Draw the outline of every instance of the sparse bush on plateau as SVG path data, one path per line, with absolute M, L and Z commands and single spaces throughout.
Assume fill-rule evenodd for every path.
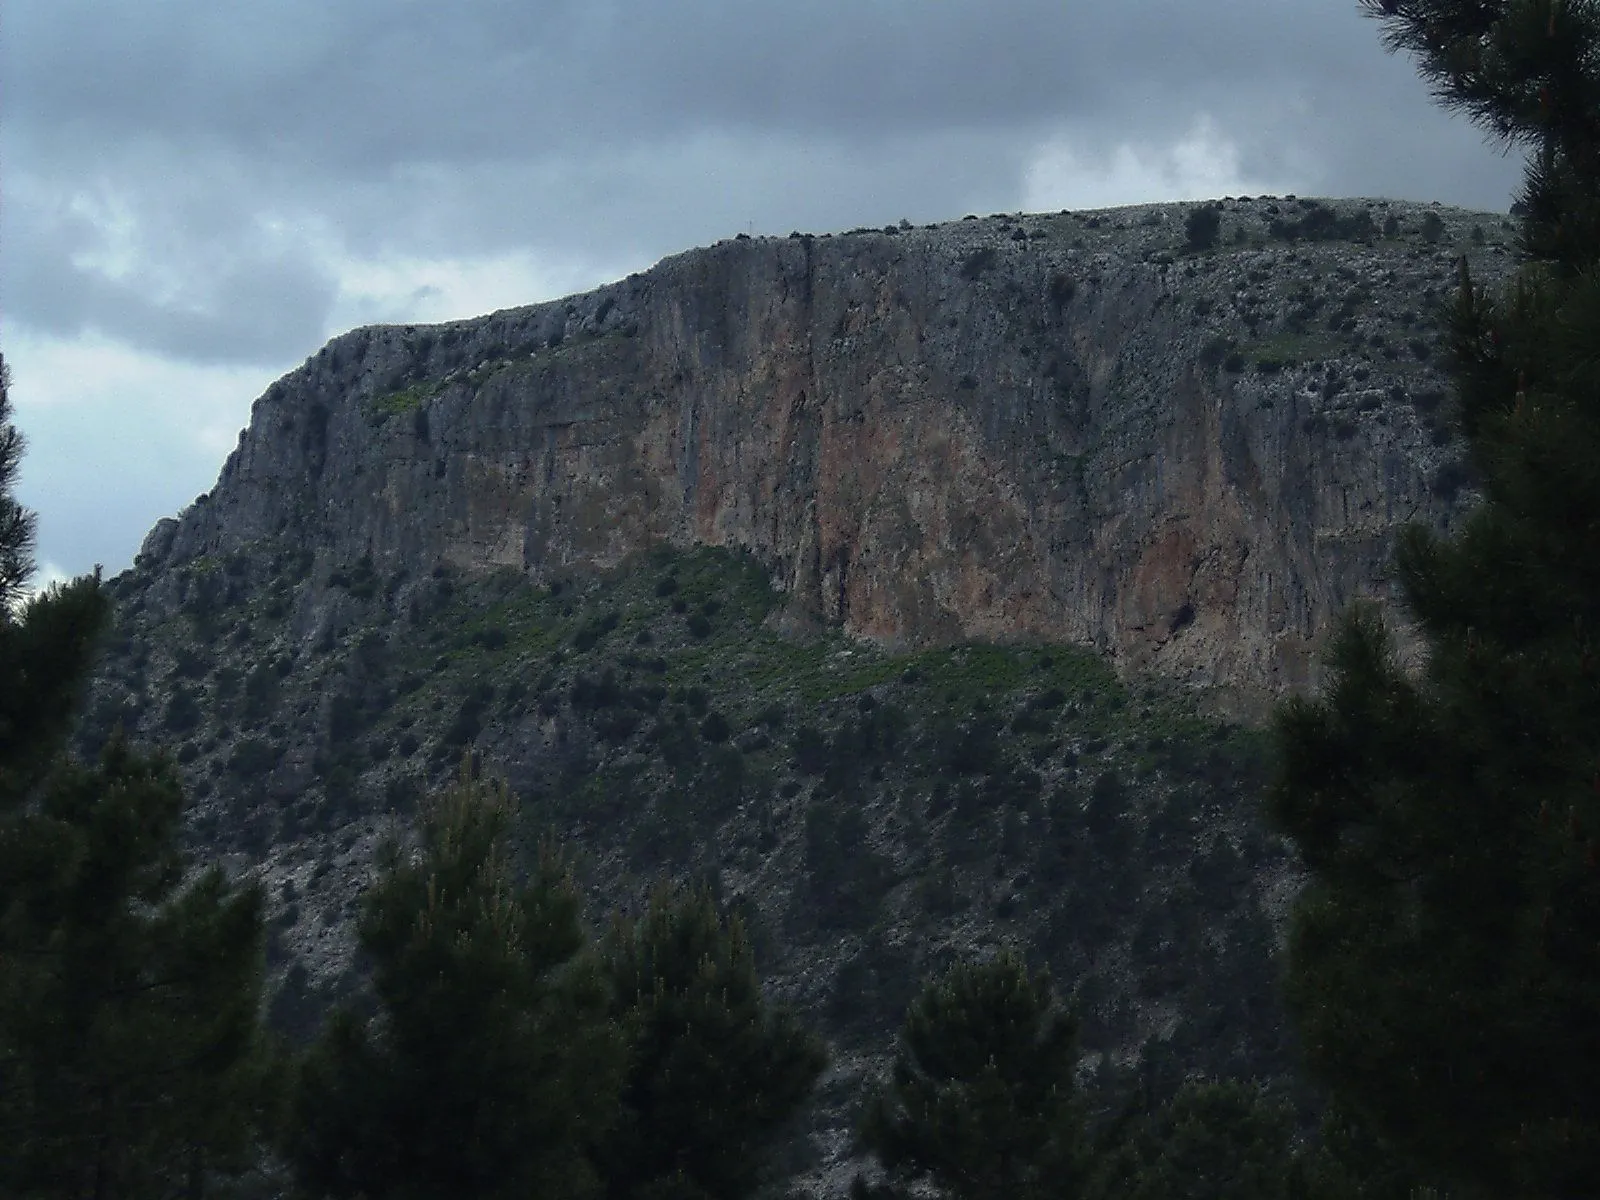
M 1221 214 L 1214 206 L 1207 204 L 1190 209 L 1185 220 L 1186 248 L 1197 252 L 1213 248 L 1218 238 L 1221 222 Z

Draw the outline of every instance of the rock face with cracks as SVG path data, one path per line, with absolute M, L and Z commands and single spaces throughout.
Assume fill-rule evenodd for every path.
M 1503 278 L 1514 261 L 1501 217 L 1396 202 L 1226 200 L 1216 249 L 1185 246 L 1185 205 L 961 221 L 939 226 L 725 241 L 580 296 L 445 325 L 365 328 L 339 337 L 261 397 L 213 492 L 148 538 L 140 565 L 152 570 L 279 535 L 312 547 L 330 563 L 368 556 L 379 575 L 446 562 L 472 571 L 513 566 L 542 581 L 609 567 L 653 544 L 708 544 L 752 551 L 787 594 L 786 623 L 830 623 L 893 648 L 1017 636 L 1091 644 L 1125 668 L 1221 689 L 1245 707 L 1315 682 L 1317 636 L 1351 599 L 1387 596 L 1383 569 L 1404 522 L 1446 525 L 1468 477 L 1441 423 L 1440 325 L 1463 253 L 1481 281 Z
M 1221 201 L 1215 245 L 1188 246 L 1188 205 L 722 242 L 582 296 L 439 326 L 366 328 L 342 336 L 267 390 L 213 490 L 150 533 L 134 569 L 109 582 L 117 612 L 78 740 L 89 755 L 117 730 L 171 747 L 185 781 L 190 844 L 267 888 L 272 1024 L 297 1038 L 363 986 L 353 930 L 375 847 L 472 753 L 513 788 L 528 822 L 578 851 L 593 920 L 663 877 L 707 880 L 753 930 L 765 989 L 828 1036 L 835 1059 L 777 1172 L 804 1194 L 842 1196 L 854 1171 L 853 1113 L 920 978 L 1005 944 L 1048 966 L 1082 1015 L 1085 1064 L 1108 1081 L 1293 1076 L 1294 1052 L 1276 991 L 1275 951 L 1299 872 L 1256 812 L 1268 756 L 1261 732 L 1205 711 L 1211 700 L 1253 716 L 1284 691 L 1315 685 L 1317 639 L 1351 598 L 1390 600 L 1384 565 L 1406 521 L 1446 527 L 1471 499 L 1473 477 L 1450 433 L 1442 328 L 1463 256 L 1480 284 L 1504 279 L 1516 260 L 1505 218 L 1414 204 L 1260 198 Z

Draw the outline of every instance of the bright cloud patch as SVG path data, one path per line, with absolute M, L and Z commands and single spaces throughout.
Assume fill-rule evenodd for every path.
M 33 576 L 28 580 L 24 588 L 24 597 L 30 597 L 45 592 L 55 584 L 64 583 L 73 577 L 54 563 L 46 561 L 38 564 Z
M 158 518 L 175 512 L 212 484 L 225 453 L 233 447 L 253 401 L 279 372 L 269 368 L 223 367 L 178 362 L 100 338 L 63 339 L 13 329 L 6 346 L 16 418 L 28 441 L 18 489 L 20 499 L 39 513 L 41 549 L 47 550 L 54 571 L 65 576 L 81 574 L 100 562 L 112 573 L 129 565 L 145 533 Z
M 1238 145 L 1221 133 L 1211 116 L 1202 114 L 1182 137 L 1166 144 L 1123 142 L 1103 153 L 1085 149 L 1084 139 L 1062 134 L 1040 146 L 1024 174 L 1024 208 L 1029 211 L 1106 208 L 1122 205 L 1217 198 L 1226 195 L 1285 193 L 1305 188 L 1312 173 L 1308 164 L 1293 171 L 1295 178 L 1261 178 L 1242 169 Z
M 338 265 L 339 294 L 330 331 L 377 323 L 431 323 L 479 316 L 499 309 L 535 303 L 594 286 L 607 278 L 588 263 L 548 264 L 529 254 L 518 253 L 490 257 L 433 259 L 397 258 L 362 260 L 346 257 Z

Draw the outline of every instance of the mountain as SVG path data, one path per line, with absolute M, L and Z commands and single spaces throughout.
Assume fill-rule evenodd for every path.
M 143 569 L 152 570 L 282 537 L 334 564 L 369 558 L 380 575 L 445 562 L 471 571 L 510 566 L 541 582 L 613 564 L 651 544 L 738 546 L 767 563 L 795 612 L 893 646 L 1018 634 L 1092 644 L 1123 664 L 1194 682 L 1273 691 L 1311 679 L 1316 632 L 1352 597 L 1375 590 L 1398 523 L 1441 520 L 1460 475 L 1426 417 L 1441 396 L 1430 307 L 1451 293 L 1459 242 L 1483 230 L 1474 266 L 1491 277 L 1510 260 L 1494 219 L 1397 205 L 1257 201 L 1224 204 L 1221 252 L 1183 255 L 1182 207 L 975 220 L 932 228 L 723 242 L 583 296 L 444 326 L 364 328 L 337 339 L 265 394 L 212 494 L 147 541 Z M 1443 226 L 1430 244 L 1420 230 L 1430 212 Z M 1381 239 L 1389 215 L 1402 223 L 1394 238 Z M 1370 245 L 1326 236 L 1368 232 Z
M 1352 598 L 1387 598 L 1384 569 L 1397 529 L 1410 520 L 1445 527 L 1471 495 L 1471 475 L 1447 429 L 1440 329 L 1462 255 L 1491 284 L 1515 265 L 1504 217 L 1400 202 L 1259 197 L 1217 201 L 1214 235 L 1181 204 L 723 242 L 578 297 L 439 326 L 363 328 L 338 338 L 262 395 L 214 490 L 150 532 L 134 568 L 112 582 L 119 615 L 79 742 L 88 753 L 117 726 L 172 746 L 190 787 L 194 843 L 267 880 L 275 898 L 275 1021 L 303 1034 L 330 1000 L 360 989 L 349 923 L 376 844 L 471 748 L 581 857 L 597 917 L 665 874 L 705 878 L 754 928 L 768 985 L 829 1033 L 836 1062 L 786 1168 L 831 1195 L 849 1151 L 849 1109 L 920 976 L 956 954 L 1008 941 L 1047 961 L 1086 1014 L 1084 1044 L 1105 1072 L 1287 1075 L 1293 1053 L 1275 997 L 1272 955 L 1295 868 L 1255 815 L 1267 749 L 1253 722 L 1285 690 L 1315 686 L 1317 636 Z

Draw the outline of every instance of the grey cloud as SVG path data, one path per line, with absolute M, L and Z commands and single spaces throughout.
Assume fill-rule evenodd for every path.
M 492 164 L 468 173 L 439 168 L 412 174 L 405 183 L 413 202 L 381 221 L 382 201 L 343 210 L 351 246 L 369 255 L 396 248 L 415 254 L 441 254 L 461 245 L 536 245 L 555 258 L 574 251 L 593 261 L 633 263 L 746 230 L 772 234 L 882 223 L 904 217 L 924 222 L 1015 205 L 1017 178 L 1035 138 L 1016 133 L 990 135 L 955 131 L 865 147 L 842 139 L 706 135 L 652 150 L 598 154 L 584 161 Z
M 633 0 L 625 3 L 495 0 L 447 5 L 355 0 L 337 5 L 290 0 L 221 9 L 195 0 L 136 7 L 83 0 L 17 0 L 12 32 L 13 120 L 59 122 L 80 118 L 123 137 L 154 129 L 194 138 L 216 137 L 259 156 L 334 172 L 414 160 L 470 162 L 647 141 L 705 128 L 867 138 L 960 126 L 986 128 L 1066 115 L 1106 116 L 1147 95 L 1179 96 L 1220 79 L 1239 91 L 1260 92 L 1323 76 L 1336 82 L 1379 54 L 1375 27 L 1337 9 L 1267 0 L 1153 0 L 1115 5 L 1064 4 L 1056 0 L 819 0 L 808 3 L 732 3 L 728 0 Z
M 140 212 L 136 218 L 134 266 L 124 273 L 109 273 L 84 259 L 104 249 L 100 230 L 83 215 L 37 203 L 37 193 L 45 189 L 23 187 L 5 211 L 6 257 L 0 288 L 8 310 L 38 330 L 67 337 L 91 331 L 139 345 L 170 357 L 197 362 L 277 363 L 304 353 L 323 337 L 336 292 L 335 282 L 302 245 L 275 247 L 258 244 L 226 197 L 204 219 L 186 223 L 184 211 Z M 159 271 L 152 270 L 147 243 L 161 247 Z
M 1027 154 L 1056 128 L 1069 129 L 1090 154 L 1181 137 L 1199 111 L 1211 113 L 1253 174 L 1271 178 L 1313 164 L 1305 188 L 1503 205 L 1518 170 L 1432 106 L 1409 63 L 1389 57 L 1351 0 L 1328 6 L 1273 0 L 1140 0 L 1113 6 L 1051 0 L 823 0 L 737 4 L 729 0 L 481 0 L 450 5 L 384 0 L 262 0 L 234 7 L 183 0 L 134 7 L 109 0 L 12 0 L 0 62 L 8 87 L 8 155 L 57 197 L 95 177 L 134 200 L 151 254 L 188 274 L 187 295 L 163 302 L 137 279 L 112 282 L 71 266 L 88 231 L 8 205 L 5 285 L 18 316 L 57 331 L 93 327 L 199 359 L 300 354 L 321 335 L 334 288 L 305 245 L 264 246 L 255 225 L 261 213 L 317 214 L 356 255 L 473 256 L 519 250 L 598 263 L 633 263 L 753 225 L 766 232 L 948 217 L 1016 205 Z
M 1069 134 L 1077 160 L 1091 164 L 1129 145 L 1155 150 L 1185 136 L 1202 112 L 1237 149 L 1245 178 L 1293 180 L 1300 190 L 1504 206 L 1521 169 L 1434 106 L 1409 61 L 1388 56 L 1354 0 L 1123 0 L 493 0 L 259 0 L 231 5 L 205 0 L 7 0 L 0 46 L 6 198 L 0 209 L 0 300 L 9 324 L 66 336 L 89 330 L 181 360 L 291 366 L 359 305 L 335 293 L 339 253 L 370 262 L 527 256 L 553 284 L 579 286 L 749 227 L 763 234 L 950 218 L 1020 206 L 1029 160 L 1055 134 Z M 59 556 L 76 569 L 115 508 L 125 555 L 94 547 L 94 557 L 126 561 L 151 517 L 204 488 L 216 466 L 191 457 L 156 470 L 115 460 L 143 416 L 108 411 L 105 436 L 64 427 L 36 441 L 51 495 L 39 494 L 47 542 L 82 542 Z M 107 274 L 83 258 L 106 249 L 107 222 L 70 207 L 82 195 L 123 205 L 130 262 Z M 400 286 L 420 304 L 430 280 Z M 401 301 L 384 295 L 368 307 L 384 312 Z

